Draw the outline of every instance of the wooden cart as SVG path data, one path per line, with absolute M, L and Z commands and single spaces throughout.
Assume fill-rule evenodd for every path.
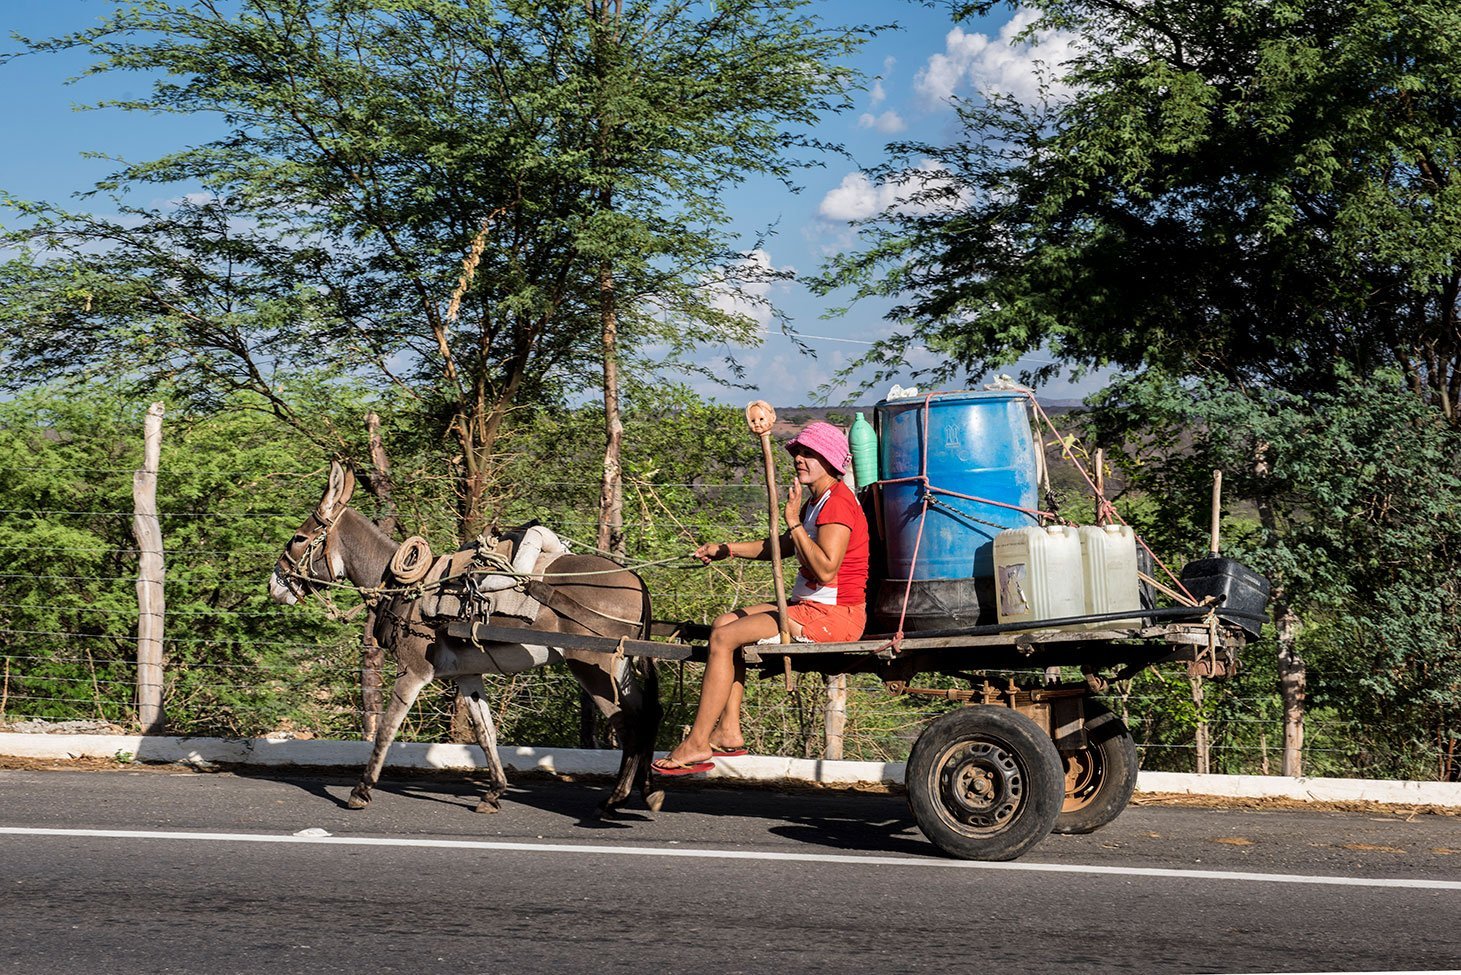
M 946 854 L 965 859 L 1006 860 L 1020 856 L 1051 832 L 1088 833 L 1114 820 L 1130 801 L 1139 766 L 1130 730 L 1094 695 L 1149 666 L 1181 662 L 1196 676 L 1221 677 L 1233 673 L 1248 636 L 1229 615 L 1199 606 L 1141 610 L 1139 626 L 1112 625 L 1131 622 L 1133 612 L 1034 623 L 911 633 L 900 638 L 874 636 L 853 643 L 762 645 L 745 649 L 746 662 L 772 676 L 790 670 L 824 674 L 873 673 L 894 693 L 939 696 L 962 705 L 927 724 L 917 740 L 907 763 L 905 781 L 911 812 L 924 834 Z M 640 640 L 544 633 L 541 642 L 557 647 L 615 652 L 672 661 L 705 661 L 706 626 L 656 624 L 655 634 L 669 640 Z M 523 628 L 464 622 L 451 626 L 451 636 L 483 642 L 523 643 Z M 1009 675 L 1057 667 L 1080 670 L 1082 681 L 1048 683 Z M 968 686 L 933 689 L 915 683 L 924 674 L 954 675 Z

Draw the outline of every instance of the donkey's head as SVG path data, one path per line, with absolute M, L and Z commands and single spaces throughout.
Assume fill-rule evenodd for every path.
M 285 547 L 275 567 L 269 583 L 270 596 L 276 602 L 291 604 L 323 585 L 345 578 L 344 561 L 332 539 L 332 531 L 336 522 L 345 511 L 355 486 L 354 476 L 349 469 L 337 461 L 332 461 L 328 485 L 318 506 L 297 530 Z

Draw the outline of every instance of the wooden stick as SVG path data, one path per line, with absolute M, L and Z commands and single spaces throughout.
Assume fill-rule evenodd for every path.
M 1142 572 L 1138 571 L 1137 575 L 1140 582 L 1150 585 L 1182 606 L 1194 607 L 1200 604 L 1190 598 L 1168 587 L 1156 579 Z
M 1210 554 L 1215 557 L 1219 554 L 1220 514 L 1222 479 L 1222 472 L 1219 468 L 1213 471 L 1212 505 L 1211 509 Z
M 1096 525 L 1103 525 L 1107 524 L 1106 505 L 1104 491 L 1104 453 L 1102 448 L 1097 448 L 1095 455 L 1095 485 Z
M 764 401 L 754 401 L 746 407 L 747 422 L 752 433 L 760 438 L 768 496 L 769 529 L 771 557 L 778 614 L 779 642 L 784 645 L 791 643 L 787 619 L 787 603 L 781 562 L 779 498 L 770 435 L 776 417 L 774 408 Z M 790 657 L 784 657 L 786 688 L 792 690 L 793 682 Z

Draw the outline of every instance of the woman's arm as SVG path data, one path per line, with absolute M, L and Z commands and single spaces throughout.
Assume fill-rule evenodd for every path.
M 838 572 L 850 544 L 852 533 L 850 526 L 838 523 L 826 523 L 818 525 L 818 537 L 814 540 L 801 524 L 796 523 L 789 534 L 797 555 L 807 576 L 821 585 L 830 585 L 836 581 Z
M 801 522 L 802 485 L 794 480 L 790 487 L 784 513 L 790 528 L 785 537 L 789 539 L 807 577 L 820 585 L 829 585 L 835 582 L 841 564 L 850 544 L 852 532 L 850 526 L 835 521 L 818 525 L 818 538 L 814 540 Z
M 693 554 L 704 563 L 736 557 L 756 560 L 769 561 L 771 557 L 771 541 L 769 537 L 753 541 L 724 543 L 708 543 L 700 545 Z M 788 533 L 783 533 L 778 539 L 783 557 L 789 557 L 796 551 Z

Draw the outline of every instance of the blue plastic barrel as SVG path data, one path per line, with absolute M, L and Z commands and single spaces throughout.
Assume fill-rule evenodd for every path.
M 919 475 L 927 442 L 927 477 L 933 487 L 1031 509 L 1038 506 L 1038 447 L 1032 430 L 1027 397 L 1019 392 L 991 391 L 934 394 L 928 403 L 926 421 L 924 396 L 881 402 L 874 407 L 878 423 L 880 475 L 884 482 Z M 1035 517 L 1006 507 L 934 493 L 936 504 L 930 507 L 918 542 L 924 488 L 916 482 L 882 485 L 882 531 L 886 547 L 888 580 L 959 580 L 993 578 L 993 539 L 1002 529 L 1036 525 Z

